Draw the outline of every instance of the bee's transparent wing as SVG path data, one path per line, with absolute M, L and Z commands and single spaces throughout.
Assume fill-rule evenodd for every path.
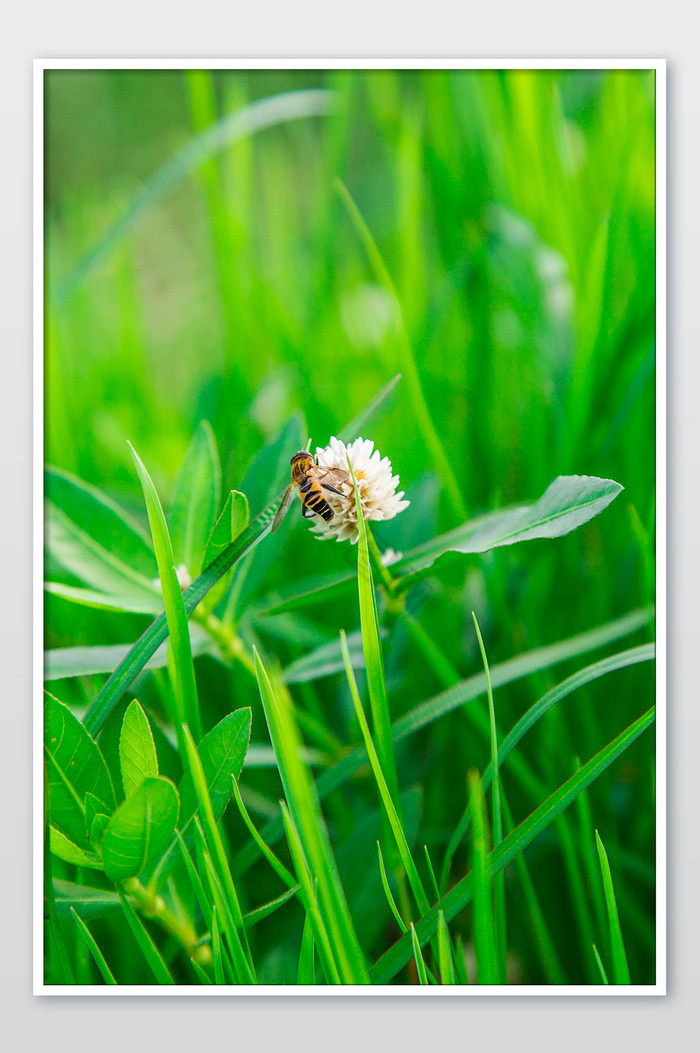
M 290 484 L 287 489 L 275 516 L 270 533 L 273 533 L 277 530 L 288 510 L 292 502 L 294 491 L 293 484 Z
M 343 469 L 320 466 L 316 466 L 315 473 L 319 481 L 322 485 L 326 483 L 337 484 L 345 482 L 349 479 L 349 472 Z

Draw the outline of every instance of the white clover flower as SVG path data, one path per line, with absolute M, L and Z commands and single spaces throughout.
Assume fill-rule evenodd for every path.
M 395 493 L 399 482 L 399 475 L 392 475 L 391 461 L 374 449 L 374 441 L 357 438 L 348 446 L 333 436 L 328 446 L 322 449 L 317 447 L 318 466 L 348 470 L 347 460 L 349 456 L 357 484 L 364 520 L 384 520 L 391 519 L 411 503 L 407 500 L 403 500 L 404 492 Z M 323 495 L 334 511 L 334 518 L 327 523 L 317 518 L 312 530 L 322 539 L 350 540 L 352 544 L 357 543 L 359 537 L 357 516 L 352 480 L 348 475 L 347 481 L 335 486 L 342 491 L 342 497 L 324 489 Z

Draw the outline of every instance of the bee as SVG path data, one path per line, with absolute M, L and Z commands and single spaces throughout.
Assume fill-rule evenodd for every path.
M 291 457 L 291 482 L 286 491 L 276 515 L 271 530 L 272 534 L 277 530 L 291 503 L 295 487 L 298 491 L 302 502 L 302 516 L 307 519 L 315 513 L 328 522 L 333 519 L 335 513 L 323 494 L 323 490 L 343 496 L 342 492 L 333 484 L 341 484 L 349 478 L 349 473 L 341 469 L 318 466 L 317 457 L 306 451 L 299 451 Z

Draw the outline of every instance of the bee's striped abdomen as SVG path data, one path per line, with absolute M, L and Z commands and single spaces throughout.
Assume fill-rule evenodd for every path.
M 320 486 L 310 479 L 306 479 L 299 487 L 300 495 L 305 508 L 318 515 L 328 522 L 333 519 L 334 515 L 333 510 L 322 494 Z

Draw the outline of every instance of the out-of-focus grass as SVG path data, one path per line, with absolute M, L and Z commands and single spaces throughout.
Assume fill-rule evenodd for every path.
M 166 507 L 177 470 L 201 419 L 210 420 L 223 467 L 223 491 L 238 488 L 253 457 L 298 410 L 314 445 L 321 445 L 401 367 L 400 310 L 429 411 L 470 514 L 536 498 L 559 472 L 618 479 L 626 491 L 607 513 L 569 537 L 466 557 L 460 575 L 419 586 L 408 596 L 408 615 L 430 635 L 438 663 L 427 664 L 405 622 L 379 610 L 392 635 L 385 649 L 387 691 L 393 719 L 446 686 L 435 674 L 468 676 L 481 669 L 471 612 L 476 611 L 492 666 L 532 647 L 559 640 L 652 602 L 654 555 L 654 74 L 642 71 L 58 71 L 46 73 L 46 461 L 106 490 L 145 521 L 127 438 L 145 461 Z M 653 977 L 653 751 L 643 739 L 627 753 L 624 769 L 591 788 L 589 808 L 608 850 L 626 951 L 646 980 Z M 310 577 L 352 568 L 356 554 L 348 546 L 319 544 L 295 521 L 247 611 L 239 632 L 285 664 L 360 624 L 348 594 L 292 615 L 256 616 L 270 594 Z M 333 113 L 278 124 L 234 143 L 179 180 L 78 282 L 66 282 L 156 172 L 215 120 L 276 93 L 311 88 L 335 92 Z M 396 747 L 400 784 L 422 784 L 421 835 L 439 860 L 465 807 L 467 766 L 485 769 L 491 746 L 464 711 L 436 724 L 421 744 Z M 540 721 L 528 757 L 554 788 L 570 776 L 576 756 L 590 757 L 652 703 L 648 667 L 626 670 L 623 690 L 612 696 L 606 679 L 582 689 L 580 706 Z M 399 473 L 412 507 L 374 532 L 381 546 L 404 550 L 455 524 L 438 473 L 418 435 L 409 392 L 400 383 L 392 408 L 369 434 Z M 339 844 L 338 862 L 364 946 L 376 935 L 359 874 L 365 864 L 383 898 L 373 837 L 362 840 L 372 860 L 351 854 L 355 829 L 380 825 L 373 797 L 353 788 L 329 796 L 327 820 Z M 528 850 L 527 865 L 568 982 L 586 976 L 579 953 L 560 938 L 571 924 L 560 845 L 549 833 Z M 134 640 L 146 623 L 144 617 L 89 610 L 48 598 L 48 645 L 104 644 Z M 196 683 L 207 723 L 242 704 L 254 708 L 253 741 L 266 738 L 256 685 L 240 668 L 201 659 Z M 354 711 L 340 675 L 292 688 L 306 719 L 342 741 L 359 741 Z M 299 936 L 282 912 L 252 936 L 266 963 L 257 976 L 295 981 Z M 540 959 L 529 941 L 522 890 L 508 884 L 508 939 L 526 979 L 542 979 Z M 557 674 L 540 673 L 498 695 L 498 721 L 504 732 L 557 681 Z M 346 185 L 386 263 L 400 303 L 378 282 L 334 183 Z M 280 794 L 273 773 L 263 768 L 245 777 L 263 812 Z M 517 825 L 537 802 L 522 799 L 505 766 L 503 787 Z M 157 671 L 142 683 L 143 704 L 162 712 L 165 680 Z M 67 684 L 65 701 L 85 704 L 102 682 L 96 677 Z M 106 943 L 97 923 L 94 937 L 118 975 L 120 948 Z M 286 938 L 295 949 L 294 970 L 281 953 Z M 227 816 L 231 833 L 245 830 L 236 816 Z M 278 481 L 258 479 L 261 494 Z M 571 850 L 584 855 L 584 833 Z M 464 845 L 455 865 L 468 862 Z

